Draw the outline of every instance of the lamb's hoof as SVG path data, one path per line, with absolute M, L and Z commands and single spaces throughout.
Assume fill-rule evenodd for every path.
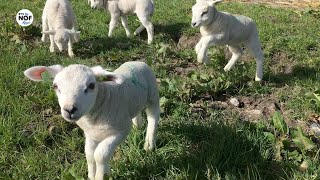
M 152 40 L 148 40 L 148 42 L 146 43 L 151 44 L 152 42 Z
M 224 66 L 224 71 L 227 72 L 231 70 L 231 68 L 226 66 L 225 68 Z
M 128 37 L 131 37 L 131 33 L 126 33 L 127 38 Z
M 197 59 L 197 62 L 201 64 L 206 64 L 204 65 L 208 64 L 208 59 L 206 58 L 202 59 Z
M 49 39 L 45 36 L 42 36 L 41 41 L 43 42 L 47 42 L 48 40 Z
M 144 145 L 144 150 L 147 151 L 152 151 L 154 149 L 155 145 L 154 143 L 152 144 L 148 144 L 150 143 L 146 141 Z
M 255 77 L 255 81 L 260 82 L 262 81 L 262 78 Z
M 54 47 L 50 47 L 49 50 L 51 53 L 55 52 L 55 48 Z
M 69 53 L 69 57 L 72 58 L 76 57 L 75 56 L 74 53 Z

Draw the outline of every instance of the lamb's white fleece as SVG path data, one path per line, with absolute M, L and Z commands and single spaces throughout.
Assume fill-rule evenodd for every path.
M 115 149 L 127 136 L 131 128 L 132 120 L 137 127 L 141 124 L 141 117 L 140 113 L 145 107 L 148 121 L 144 150 L 152 150 L 155 146 L 155 136 L 160 114 L 159 101 L 159 94 L 155 75 L 149 66 L 142 62 L 126 62 L 113 72 L 109 72 L 98 66 L 90 68 L 83 65 L 71 65 L 65 68 L 59 65 L 52 66 L 48 67 L 44 66 L 35 66 L 25 71 L 25 75 L 31 80 L 38 81 L 42 80 L 41 74 L 47 70 L 54 78 L 53 84 L 58 98 L 62 116 L 68 121 L 76 123 L 84 132 L 86 138 L 85 151 L 88 164 L 88 175 L 89 179 L 102 180 L 105 173 L 110 174 L 109 162 Z M 101 83 L 96 80 L 96 76 L 103 79 Z
M 124 28 L 125 28 L 126 34 L 129 38 L 130 34 L 130 31 L 128 26 L 127 17 L 128 14 L 136 14 L 141 23 L 141 25 L 135 30 L 134 35 L 136 35 L 140 33 L 144 28 L 146 28 L 148 35 L 148 44 L 151 44 L 153 40 L 154 32 L 153 26 L 151 22 L 151 16 L 153 15 L 154 11 L 154 5 L 153 0 L 92 0 L 87 2 L 91 2 L 91 6 L 92 8 L 101 7 L 109 11 L 111 15 L 111 20 L 109 26 L 109 31 L 108 36 L 111 37 L 113 29 L 115 28 L 118 22 L 119 17 L 121 17 L 121 21 Z
M 75 15 L 70 3 L 69 0 L 47 0 L 44 7 L 42 17 L 42 31 L 43 29 L 42 41 L 46 41 L 49 35 L 50 37 L 50 52 L 55 52 L 55 46 L 57 46 L 60 51 L 64 51 L 68 46 L 68 55 L 73 58 L 74 54 L 72 48 L 72 43 L 79 41 L 80 37 L 79 36 L 80 32 L 77 29 L 77 23 Z
M 202 36 L 195 48 L 197 54 L 197 58 L 198 62 L 203 63 L 208 63 L 207 50 L 210 45 L 228 45 L 229 49 L 232 53 L 232 56 L 228 63 L 224 68 L 225 71 L 229 71 L 233 67 L 236 62 L 242 55 L 243 51 L 241 45 L 244 45 L 253 55 L 256 59 L 256 72 L 255 81 L 261 81 L 263 76 L 263 54 L 256 24 L 251 18 L 245 16 L 239 15 L 233 15 L 229 13 L 225 12 L 219 12 L 215 7 L 215 5 L 223 0 L 218 0 L 214 1 L 210 0 L 197 0 L 196 4 L 192 8 L 192 21 L 191 25 L 194 27 L 200 27 L 200 32 Z

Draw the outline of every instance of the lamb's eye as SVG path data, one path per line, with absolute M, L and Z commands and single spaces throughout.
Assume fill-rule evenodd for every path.
M 91 89 L 92 91 L 95 87 L 95 84 L 94 83 L 90 83 L 87 87 L 84 92 L 87 93 L 89 88 L 90 91 Z
M 58 92 L 60 93 L 60 91 L 57 85 L 55 84 L 53 84 L 53 89 Z
M 53 84 L 53 89 L 56 90 L 58 89 L 58 86 L 55 84 Z
M 94 83 L 90 83 L 88 86 L 89 89 L 93 90 L 95 88 L 95 84 Z
M 202 12 L 201 16 L 202 16 L 208 13 L 208 11 L 203 11 L 205 12 Z

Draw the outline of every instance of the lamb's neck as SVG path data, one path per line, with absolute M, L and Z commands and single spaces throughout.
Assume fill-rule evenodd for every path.
M 115 100 L 113 100 L 117 98 L 117 93 L 113 93 L 117 88 L 117 86 L 115 86 L 111 83 L 100 83 L 102 84 L 97 84 L 98 91 L 95 103 L 90 111 L 85 116 L 86 119 L 90 119 L 91 123 L 93 123 L 99 119 L 101 115 L 106 118 L 110 117 L 107 115 L 109 115 L 113 108 L 110 106 L 114 105 L 109 103 L 111 102 L 115 102 Z
M 220 12 L 216 9 L 214 9 L 214 14 L 210 21 L 211 22 L 207 22 L 209 23 L 207 24 L 203 26 L 202 25 L 203 30 L 205 30 L 207 32 L 214 32 L 219 29 L 220 29 L 219 27 L 219 23 L 216 22 L 220 22 L 220 20 L 222 17 L 222 13 Z

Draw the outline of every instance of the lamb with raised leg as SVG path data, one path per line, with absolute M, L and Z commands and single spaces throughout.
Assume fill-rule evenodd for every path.
M 192 27 L 200 27 L 200 32 L 202 36 L 200 40 L 195 47 L 198 62 L 208 64 L 208 54 L 207 56 L 208 47 L 212 45 L 227 45 L 232 54 L 232 57 L 224 68 L 225 71 L 229 71 L 233 67 L 237 61 L 242 56 L 243 50 L 241 46 L 243 44 L 256 59 L 256 70 L 255 81 L 261 81 L 263 77 L 263 54 L 256 24 L 251 18 L 245 16 L 239 15 L 233 15 L 226 12 L 222 12 L 218 11 L 214 6 L 223 0 L 197 0 L 196 4 L 192 8 Z

